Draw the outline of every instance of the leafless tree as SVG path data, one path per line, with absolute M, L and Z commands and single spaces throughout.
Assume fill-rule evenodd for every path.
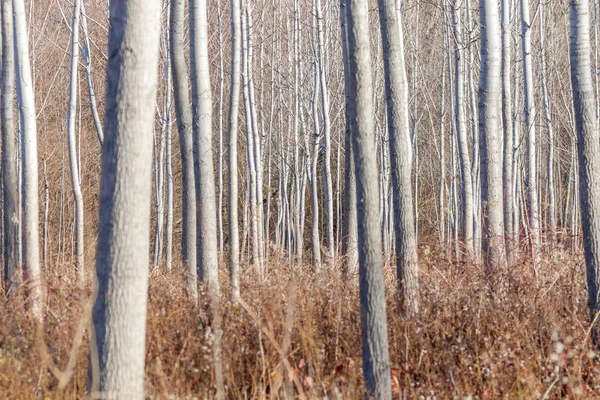
M 592 327 L 592 336 L 597 346 L 600 339 L 600 324 L 597 320 L 600 304 L 599 292 L 600 280 L 600 142 L 598 136 L 594 90 L 591 72 L 589 9 L 589 2 L 585 0 L 570 0 L 570 43 L 571 77 L 573 92 L 573 106 L 575 114 L 579 163 L 580 189 L 580 197 L 584 240 L 588 293 L 588 303 L 591 319 L 594 323 Z
M 359 274 L 363 360 L 363 372 L 366 386 L 367 398 L 384 399 L 391 399 L 391 382 L 382 263 L 381 233 L 379 223 L 377 165 L 374 138 L 371 62 L 369 35 L 368 2 L 364 0 L 348 0 L 347 23 L 349 59 L 350 107 L 347 111 L 349 113 L 353 138 L 357 193 L 359 269 Z
M 97 295 L 93 310 L 93 324 L 95 336 L 91 339 L 92 354 L 97 354 L 97 359 L 90 358 L 92 375 L 90 393 L 104 397 L 144 399 L 144 373 L 146 311 L 148 283 L 150 210 L 152 155 L 152 135 L 158 71 L 158 60 L 161 1 L 122 0 L 110 2 L 109 57 L 108 64 L 105 121 L 105 134 L 102 158 L 102 176 L 100 192 L 100 216 L 96 266 L 97 276 Z

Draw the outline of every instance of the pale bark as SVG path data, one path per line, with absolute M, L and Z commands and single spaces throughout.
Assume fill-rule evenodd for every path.
M 47 171 L 47 160 L 44 155 L 43 167 L 44 185 L 44 210 L 43 214 L 42 253 L 42 260 L 44 270 L 47 266 L 48 260 L 48 252 L 49 240 L 48 231 L 49 209 L 49 187 Z
M 18 236 L 20 223 L 18 189 L 17 166 L 17 151 L 15 147 L 16 135 L 14 123 L 14 104 L 15 82 L 14 49 L 12 0 L 2 0 L 2 72 L 1 89 L 2 107 L 1 111 L 2 149 L 3 208 L 4 228 L 3 237 L 4 241 L 3 250 L 5 292 L 9 294 L 16 293 L 21 282 L 22 272 L 19 260 Z
M 318 110 L 319 89 L 317 60 L 315 59 L 312 103 L 313 123 L 313 140 L 310 173 L 309 178 L 311 189 L 311 235 L 312 265 L 314 270 L 319 272 L 322 267 L 321 258 L 321 248 L 319 226 L 318 175 L 318 162 L 320 150 L 320 141 L 321 137 Z
M 207 0 L 190 0 L 190 48 L 193 115 L 193 133 L 195 150 L 196 174 L 197 224 L 197 261 L 199 265 L 199 275 L 207 287 L 212 320 L 212 344 L 216 399 L 224 399 L 223 366 L 221 352 L 221 341 L 222 331 L 219 305 L 220 291 L 218 276 L 218 255 L 216 198 L 212 145 L 212 97 L 210 79 L 208 46 L 209 42 L 207 16 Z
M 239 280 L 239 266 L 240 256 L 238 204 L 238 164 L 237 155 L 238 115 L 240 94 L 241 74 L 241 13 L 240 0 L 231 0 L 231 80 L 228 119 L 228 193 L 229 204 L 228 206 L 229 238 L 229 274 L 232 290 L 231 296 L 235 300 L 239 297 L 240 293 Z
M 349 0 L 347 13 L 348 21 L 348 31 L 350 102 L 349 114 L 352 126 L 351 130 L 353 138 L 357 188 L 359 263 L 363 373 L 365 380 L 367 398 L 391 400 L 391 385 L 390 362 L 388 346 L 385 298 L 382 265 L 381 233 L 378 218 L 379 214 L 377 197 L 378 193 L 377 164 L 374 144 L 371 61 L 369 39 L 368 1 L 364 0 Z
M 75 201 L 75 233 L 76 255 L 76 267 L 78 272 L 79 284 L 82 285 L 85 281 L 84 258 L 84 212 L 77 152 L 76 144 L 75 130 L 78 84 L 79 41 L 79 25 L 81 0 L 74 0 L 72 23 L 70 79 L 69 92 L 69 99 L 67 123 L 67 134 L 72 188 Z
M 597 124 L 600 124 L 600 93 L 599 78 L 598 76 L 599 72 L 598 57 L 599 59 L 598 44 L 598 25 L 599 21 L 598 16 L 599 0 L 593 0 L 594 8 L 593 32 L 594 38 L 594 62 L 593 66 L 594 70 L 593 76 L 594 80 L 595 95 L 596 103 L 596 116 Z
M 502 14 L 501 20 L 502 26 L 502 96 L 503 118 L 504 150 L 503 182 L 504 190 L 504 220 L 506 235 L 506 246 L 507 250 L 508 264 L 512 266 L 515 261 L 514 255 L 516 246 L 519 244 L 515 243 L 513 231 L 513 213 L 514 208 L 513 204 L 515 195 L 513 189 L 514 185 L 513 162 L 513 117 L 511 83 L 511 21 L 510 16 L 511 8 L 508 0 L 502 0 L 501 10 Z
M 517 260 L 519 255 L 520 247 L 520 221 L 521 217 L 520 200 L 521 184 L 522 182 L 520 178 L 521 174 L 521 152 L 522 145 L 518 145 L 521 143 L 521 125 L 518 121 L 518 108 L 513 105 L 519 104 L 519 85 L 513 85 L 513 103 L 511 121 L 513 129 L 512 133 L 513 153 L 513 160 L 511 172 L 512 178 L 512 188 L 510 193 L 512 202 L 513 216 L 512 225 L 512 242 L 513 246 L 511 250 L 513 260 Z
M 166 192 L 166 213 L 165 270 L 170 271 L 172 267 L 173 233 L 173 198 L 174 192 L 172 164 L 172 129 L 171 107 L 172 97 L 172 80 L 170 68 L 171 64 L 169 45 L 169 30 L 166 30 L 164 34 L 165 60 L 164 68 L 165 78 L 164 118 L 163 125 L 164 123 L 165 156 L 164 160 L 165 170 Z
M 20 115 L 21 133 L 22 183 L 22 246 L 24 279 L 28 282 L 31 291 L 29 295 L 31 310 L 35 318 L 39 321 L 43 320 L 43 291 L 41 279 L 39 241 L 39 219 L 38 175 L 37 134 L 35 105 L 32 76 L 29 54 L 29 48 L 24 0 L 13 0 L 13 7 L 15 44 L 15 51 L 17 91 L 17 97 Z
M 197 155 L 198 172 L 196 176 L 197 219 L 197 253 L 199 269 L 199 276 L 217 296 L 220 292 L 218 277 L 218 254 L 216 212 L 216 198 L 212 145 L 212 97 L 209 71 L 207 17 L 207 7 L 206 0 L 190 0 L 190 32 L 193 127 L 195 151 Z
M 458 212 L 459 204 L 457 186 L 458 177 L 457 176 L 457 155 L 456 147 L 457 143 L 456 136 L 456 108 L 453 100 L 455 91 L 453 70 L 451 60 L 452 60 L 450 40 L 451 32 L 447 29 L 445 37 L 445 46 L 448 62 L 448 67 L 450 107 L 450 152 L 451 156 L 450 165 L 450 179 L 449 202 L 449 226 L 453 227 L 448 229 L 448 245 L 453 247 L 454 258 L 458 263 L 460 254 L 459 249 L 459 210 Z M 451 25 L 445 20 L 447 26 Z
M 397 265 L 398 295 L 403 312 L 410 316 L 418 314 L 419 308 L 418 260 L 416 245 L 411 178 L 411 163 L 409 134 L 408 95 L 406 88 L 406 74 L 402 24 L 400 14 L 396 12 L 395 0 L 379 0 L 379 11 L 383 50 L 387 112 L 387 125 L 389 137 L 389 146 L 393 192 L 396 261 Z
M 300 136 L 301 123 L 302 115 L 300 97 L 300 84 L 303 80 L 300 59 L 301 33 L 300 10 L 298 0 L 294 0 L 293 58 L 294 80 L 293 102 L 294 106 L 293 128 L 294 132 L 294 169 L 295 211 L 294 221 L 295 229 L 295 255 L 300 265 L 302 261 L 304 244 L 303 239 L 304 234 L 303 201 L 305 170 L 303 165 L 306 155 L 300 155 L 300 149 L 301 145 Z M 308 151 L 307 147 L 304 151 Z
M 333 182 L 331 168 L 331 126 L 329 92 L 327 84 L 325 65 L 325 53 L 324 48 L 325 44 L 323 28 L 323 17 L 320 0 L 314 0 L 315 15 L 317 27 L 317 39 L 318 73 L 320 89 L 320 96 L 322 116 L 323 117 L 324 159 L 323 165 L 324 171 L 324 190 L 325 228 L 327 264 L 331 267 L 336 258 L 334 232 Z
M 461 195 L 462 205 L 462 224 L 463 238 L 468 259 L 473 257 L 473 225 L 474 221 L 473 190 L 473 182 L 468 142 L 466 116 L 465 93 L 465 71 L 464 48 L 461 17 L 461 10 L 454 4 L 452 11 L 455 45 L 455 77 L 456 125 L 458 144 L 462 181 Z
M 529 205 L 529 216 L 534 269 L 539 268 L 541 261 L 541 243 L 538 192 L 537 167 L 536 156 L 536 127 L 535 125 L 536 113 L 534 93 L 531 38 L 531 24 L 529 8 L 529 0 L 521 0 L 522 34 L 522 38 L 523 44 L 522 49 L 523 69 L 525 116 L 525 124 L 527 131 L 527 197 Z
M 264 266 L 264 255 L 265 251 L 264 240 L 264 222 L 263 191 L 263 172 L 261 135 L 258 128 L 258 119 L 257 106 L 255 98 L 254 76 L 253 69 L 253 28 L 252 7 L 248 3 L 245 9 L 247 50 L 246 55 L 246 68 L 248 99 L 248 107 L 251 125 L 252 141 L 252 150 L 251 157 L 253 158 L 255 175 L 255 183 L 254 190 L 256 191 L 254 199 L 255 203 L 256 227 L 258 251 L 258 263 L 256 266 L 258 271 L 262 273 Z
M 223 55 L 222 22 L 222 15 L 220 0 L 218 2 L 218 13 L 217 17 L 218 21 L 218 30 L 217 28 L 219 47 L 219 87 L 218 110 L 218 172 L 217 183 L 218 188 L 217 201 L 217 222 L 218 244 L 219 252 L 222 253 L 224 244 L 223 231 L 223 160 L 224 156 L 223 143 L 223 111 L 224 89 L 224 64 Z
M 83 52 L 82 56 L 85 63 L 86 73 L 86 77 L 90 107 L 98 139 L 101 145 L 103 144 L 104 136 L 103 129 L 97 107 L 95 91 L 92 74 L 91 51 L 87 25 L 87 16 L 85 10 L 85 4 L 81 3 L 81 25 L 83 37 Z
M 356 195 L 356 183 L 354 161 L 354 150 L 352 144 L 351 127 L 349 118 L 346 118 L 345 139 L 345 161 L 344 184 L 345 191 L 343 203 L 342 230 L 342 246 L 343 268 L 346 273 L 350 273 L 356 271 L 358 264 L 357 224 Z M 348 104 L 350 100 L 348 90 L 346 90 L 346 111 L 349 107 Z M 341 13 L 345 14 L 345 5 L 341 8 Z M 345 87 L 349 87 L 346 82 Z
M 571 24 L 570 43 L 571 77 L 579 159 L 580 197 L 584 241 L 588 294 L 588 303 L 591 320 L 595 322 L 592 328 L 592 337 L 597 347 L 600 339 L 600 325 L 596 319 L 600 304 L 600 295 L 598 289 L 600 285 L 600 144 L 595 112 L 594 90 L 591 73 L 589 6 L 588 0 L 570 0 L 570 18 Z
M 108 64 L 105 121 L 105 141 L 103 146 L 98 245 L 96 266 L 98 279 L 97 294 L 93 310 L 93 324 L 95 336 L 91 339 L 92 354 L 97 354 L 97 359 L 91 358 L 92 383 L 90 394 L 106 398 L 144 399 L 144 384 L 145 332 L 147 307 L 152 156 L 152 135 L 158 71 L 158 57 L 161 2 L 157 0 L 130 0 L 110 2 L 109 57 Z
M 474 213 L 473 224 L 473 244 L 475 261 L 479 262 L 481 258 L 482 231 L 481 210 L 481 183 L 479 141 L 480 141 L 479 128 L 479 119 L 477 102 L 476 79 L 475 80 L 476 72 L 475 51 L 478 40 L 478 36 L 473 24 L 472 12 L 473 7 L 470 0 L 466 0 L 466 28 L 468 32 L 468 45 L 467 81 L 469 99 L 471 116 L 472 148 L 471 168 L 472 172 L 473 200 L 473 209 Z
M 480 0 L 481 48 L 481 69 L 479 89 L 479 131 L 481 136 L 480 145 L 482 185 L 483 217 L 483 246 L 486 259 L 486 266 L 491 270 L 501 267 L 505 264 L 506 260 L 504 233 L 502 159 L 501 110 L 501 45 L 502 47 L 499 7 L 496 0 Z
M 545 35 L 544 26 L 544 12 L 545 6 L 543 2 L 540 2 L 539 7 L 540 31 L 541 74 L 542 94 L 544 109 L 545 122 L 548 133 L 548 146 L 546 184 L 547 188 L 548 200 L 547 236 L 551 247 L 555 246 L 556 240 L 556 231 L 557 227 L 556 218 L 556 204 L 554 182 L 554 155 L 555 151 L 554 140 L 554 131 L 552 123 L 552 115 L 547 81 L 546 64 L 546 50 L 544 44 Z
M 196 206 L 195 183 L 193 149 L 192 116 L 189 104 L 188 85 L 188 76 L 185 58 L 184 37 L 184 22 L 185 0 L 171 0 L 170 23 L 170 30 L 169 34 L 173 81 L 174 99 L 179 137 L 182 167 L 182 236 L 181 253 L 187 285 L 188 292 L 193 298 L 197 298 L 197 267 L 196 244 Z
M 440 114 L 439 112 L 440 124 L 439 164 L 440 172 L 438 190 L 438 202 L 439 245 L 444 248 L 445 245 L 446 219 L 446 175 L 445 145 L 446 147 L 446 127 L 445 123 L 446 111 L 445 99 L 446 89 L 446 52 L 444 52 L 442 60 L 441 77 Z
M 450 216 L 452 223 L 452 241 L 454 252 L 454 258 L 456 262 L 460 262 L 459 235 L 460 228 L 459 209 L 459 205 L 457 185 L 458 180 L 457 165 L 456 132 L 454 127 L 454 131 L 452 134 L 450 139 L 451 143 L 451 184 L 452 206 Z
M 157 116 L 161 121 L 157 139 L 155 135 L 154 144 L 155 142 L 154 151 L 155 157 L 154 161 L 155 175 L 155 195 L 156 201 L 155 205 L 156 211 L 156 217 L 154 235 L 154 252 L 153 263 L 154 267 L 158 267 L 162 261 L 163 240 L 164 232 L 164 176 L 165 166 L 164 162 L 166 146 L 166 134 L 164 121 L 165 120 L 164 109 L 162 116 L 157 111 Z
M 248 14 L 244 12 L 241 25 L 242 33 L 242 89 L 244 104 L 244 111 L 246 126 L 246 155 L 248 171 L 248 197 L 247 204 L 249 208 L 250 216 L 249 220 L 250 224 L 251 256 L 251 263 L 258 272 L 261 268 L 260 255 L 259 225 L 257 194 L 257 175 L 255 159 L 254 142 L 255 136 L 253 130 L 250 90 L 250 84 L 248 64 L 249 63 L 248 34 Z
M 267 170 L 267 193 L 265 214 L 265 240 L 266 244 L 265 261 L 265 265 L 269 266 L 269 261 L 271 241 L 271 209 L 273 192 L 272 187 L 273 145 L 273 138 L 275 111 L 277 102 L 276 99 L 280 94 L 276 94 L 276 87 L 280 87 L 281 81 L 281 75 L 277 74 L 277 82 L 275 79 L 276 59 L 281 46 L 281 39 L 276 32 L 272 38 L 270 64 L 271 62 L 270 73 L 270 80 L 271 88 L 270 95 L 271 103 L 267 135 L 267 152 L 266 156 Z M 290 222 L 287 229 L 290 233 L 290 242 L 293 240 L 293 227 Z M 277 14 L 273 12 L 273 26 L 277 25 Z M 292 255 L 290 243 L 290 251 L 288 251 L 289 256 Z M 279 114 L 279 120 L 281 125 L 281 114 Z M 292 119 L 288 112 L 288 120 Z M 278 105 L 281 106 L 280 100 Z
M 419 36 L 417 33 L 414 37 L 413 49 L 415 49 L 412 53 L 412 77 L 411 81 L 412 101 L 412 121 L 411 132 L 409 132 L 409 143 L 411 143 L 411 158 L 414 171 L 413 175 L 414 179 L 413 190 L 414 194 L 413 198 L 414 210 L 415 239 L 418 244 L 419 230 L 419 177 L 420 173 L 419 162 L 418 129 L 420 116 L 418 110 L 418 89 L 417 85 L 419 69 L 418 61 L 418 57 L 416 49 L 419 49 Z M 420 15 L 419 11 L 420 7 L 419 3 L 415 3 L 414 11 L 415 15 L 415 21 L 413 27 L 413 32 L 419 32 Z M 403 2 L 397 1 L 397 11 L 400 19 L 401 12 L 400 11 Z M 406 79 L 405 84 L 406 86 L 405 91 L 409 94 L 408 79 Z

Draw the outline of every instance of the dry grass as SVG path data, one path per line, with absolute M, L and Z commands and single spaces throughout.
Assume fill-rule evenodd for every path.
M 475 266 L 452 264 L 434 252 L 427 251 L 422 254 L 422 315 L 415 321 L 401 319 L 393 299 L 395 274 L 392 267 L 385 267 L 388 290 L 388 318 L 395 398 L 475 399 L 565 397 L 573 399 L 600 397 L 600 375 L 598 359 L 588 340 L 588 314 L 581 256 L 558 252 L 546 262 L 541 275 L 543 281 L 538 289 L 529 265 L 516 266 L 506 278 L 510 283 L 507 296 L 500 300 L 491 295 L 490 286 L 481 269 Z M 337 393 L 348 399 L 360 398 L 362 393 L 360 323 L 356 277 L 344 281 L 335 270 L 318 275 L 285 267 L 279 261 L 262 282 L 250 271 L 243 272 L 242 291 L 245 302 L 260 321 L 251 316 L 245 308 L 223 299 L 223 350 L 228 398 L 259 399 L 283 397 L 288 378 L 293 376 L 309 399 Z M 35 326 L 22 310 L 22 299 L 11 299 L 0 310 L 0 397 L 10 399 L 49 398 L 84 398 L 87 374 L 88 336 L 86 332 L 71 378 L 63 391 L 58 389 L 59 381 L 47 366 L 55 363 L 60 371 L 65 370 L 89 293 L 75 290 L 69 274 L 48 276 L 48 312 L 42 340 L 36 340 Z M 147 339 L 147 391 L 150 398 L 210 398 L 212 382 L 208 305 L 195 306 L 184 295 L 184 286 L 179 276 L 155 274 L 151 281 Z M 292 310 L 294 315 L 290 348 L 284 342 L 286 318 L 289 322 Z M 278 348 L 283 347 L 290 368 L 284 366 Z M 53 362 L 42 362 L 45 347 Z M 223 280 L 223 292 L 227 292 L 227 281 Z

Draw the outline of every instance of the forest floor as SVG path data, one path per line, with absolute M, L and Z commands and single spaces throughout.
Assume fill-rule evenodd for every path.
M 452 263 L 427 247 L 421 250 L 421 316 L 409 322 L 401 317 L 395 300 L 395 268 L 388 264 L 386 268 L 388 329 L 393 381 L 394 399 L 409 399 L 600 398 L 600 361 L 589 340 L 589 322 L 583 260 L 582 255 L 558 251 L 544 261 L 537 280 L 530 264 L 523 262 L 504 275 L 509 288 L 502 298 L 492 295 L 494 286 L 481 268 L 474 265 Z M 337 270 L 318 274 L 284 267 L 285 262 L 273 262 L 270 270 L 262 280 L 251 270 L 244 271 L 241 289 L 244 305 L 233 305 L 224 295 L 222 300 L 223 330 L 222 345 L 227 399 L 263 399 L 286 398 L 286 393 L 307 398 L 362 399 L 360 318 L 357 276 L 344 280 Z M 77 290 L 73 274 L 55 272 L 47 277 L 47 313 L 44 329 L 39 329 L 23 311 L 23 296 L 4 302 L 0 308 L 0 399 L 85 399 L 89 342 L 88 315 L 91 290 Z M 185 296 L 183 280 L 177 275 L 154 272 L 151 277 L 147 332 L 146 381 L 148 398 L 211 398 L 213 384 L 211 338 L 207 304 L 197 306 Z M 228 292 L 225 266 L 222 270 L 222 293 Z M 286 331 L 291 332 L 290 345 L 285 341 Z

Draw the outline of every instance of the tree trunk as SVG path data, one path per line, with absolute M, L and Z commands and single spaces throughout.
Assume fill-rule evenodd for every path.
M 345 117 L 345 129 L 344 133 L 345 147 L 345 155 L 344 188 L 345 192 L 343 201 L 342 234 L 342 246 L 343 268 L 345 275 L 355 271 L 358 265 L 357 230 L 356 187 L 354 159 L 354 152 L 352 144 L 351 119 L 348 111 L 350 107 L 351 96 L 349 78 L 349 58 L 347 22 L 347 0 L 340 1 L 340 21 L 344 69 Z
M 466 28 L 468 32 L 468 44 L 467 77 L 468 95 L 470 104 L 471 118 L 472 146 L 472 155 L 471 162 L 473 197 L 473 210 L 474 214 L 473 221 L 473 237 L 474 257 L 476 262 L 480 262 L 481 256 L 482 225 L 481 218 L 481 185 L 480 162 L 479 143 L 480 139 L 479 132 L 479 118 L 477 106 L 477 93 L 475 87 L 475 80 L 474 76 L 476 72 L 475 51 L 474 50 L 477 44 L 477 34 L 473 25 L 472 12 L 473 8 L 470 0 L 466 0 Z
M 331 267 L 335 261 L 336 257 L 335 251 L 334 226 L 333 187 L 333 182 L 331 168 L 331 129 L 329 95 L 329 91 L 327 85 L 325 65 L 325 53 L 324 48 L 325 44 L 323 28 L 323 17 L 320 0 L 314 0 L 315 15 L 317 26 L 317 35 L 318 73 L 320 88 L 320 95 L 323 123 L 324 153 L 324 160 L 323 164 L 324 172 L 324 194 L 325 216 L 325 226 L 327 254 L 327 264 Z
M 154 236 L 154 252 L 153 263 L 154 267 L 158 267 L 162 261 L 163 240 L 164 230 L 164 176 L 165 164 L 164 164 L 166 145 L 166 134 L 164 121 L 166 116 L 163 108 L 163 115 L 157 112 L 157 116 L 161 121 L 159 128 L 158 137 L 154 139 L 154 152 L 155 158 L 154 162 L 155 172 L 155 193 L 156 201 L 155 205 L 156 211 L 156 216 Z
M 198 160 L 198 173 L 196 177 L 197 217 L 198 248 L 197 253 L 200 277 L 217 296 L 220 292 L 218 277 L 218 249 L 217 238 L 215 186 L 212 145 L 212 99 L 209 70 L 208 47 L 207 16 L 206 0 L 190 0 L 190 34 L 193 119 L 194 144 Z
M 442 55 L 441 80 L 440 111 L 440 129 L 439 164 L 440 172 L 438 190 L 438 195 L 439 201 L 438 205 L 439 241 L 440 249 L 445 246 L 446 216 L 446 205 L 445 201 L 446 185 L 446 164 L 445 157 L 446 133 L 445 118 L 446 114 L 445 95 L 445 90 L 446 86 L 445 79 L 446 75 L 445 71 L 446 67 L 446 54 Z
M 418 261 L 415 234 L 411 178 L 411 164 L 409 130 L 408 101 L 402 25 L 400 15 L 396 10 L 395 0 L 379 0 L 379 11 L 383 50 L 387 112 L 387 121 L 392 178 L 394 211 L 394 222 L 396 245 L 396 254 L 398 289 L 398 295 L 403 312 L 410 316 L 418 314 L 419 307 Z
M 241 13 L 240 0 L 231 0 L 231 72 L 230 95 L 228 119 L 228 184 L 229 208 L 228 206 L 229 230 L 229 275 L 231 283 L 231 295 L 233 300 L 237 300 L 240 294 L 239 279 L 239 261 L 240 257 L 239 238 L 238 193 L 238 168 L 237 151 L 238 117 L 241 76 Z
M 248 55 L 249 51 L 248 44 L 248 14 L 244 12 L 241 25 L 242 33 L 242 81 L 244 104 L 244 110 L 246 125 L 246 158 L 248 170 L 248 199 L 247 203 L 250 211 L 249 221 L 250 219 L 251 261 L 254 268 L 259 271 L 261 266 L 260 259 L 260 248 L 258 214 L 257 205 L 258 207 L 256 184 L 257 186 L 257 176 L 255 160 L 254 143 L 254 138 L 250 94 L 250 85 L 248 63 Z
M 304 244 L 303 240 L 304 232 L 303 207 L 303 194 L 305 189 L 304 182 L 305 172 L 303 163 L 306 155 L 300 155 L 300 149 L 301 145 L 300 136 L 302 114 L 300 98 L 300 85 L 303 81 L 300 56 L 301 29 L 300 18 L 300 10 L 298 0 L 294 0 L 294 33 L 293 37 L 294 45 L 293 55 L 294 75 L 294 90 L 293 94 L 294 114 L 294 183 L 296 210 L 294 218 L 295 230 L 295 255 L 299 264 L 303 263 L 302 262 Z M 304 151 L 308 151 L 307 147 Z
M 513 260 L 518 260 L 520 248 L 520 227 L 521 211 L 520 207 L 521 179 L 521 165 L 522 161 L 520 144 L 521 140 L 521 125 L 518 121 L 518 108 L 513 105 L 519 104 L 518 98 L 519 94 L 519 85 L 514 84 L 513 93 L 513 103 L 511 120 L 511 124 L 513 128 L 512 134 L 513 152 L 513 159 L 511 175 L 512 175 L 512 188 L 510 194 L 512 197 L 513 218 L 512 237 L 513 246 L 511 250 Z
M 1 82 L 2 110 L 1 120 L 2 138 L 2 167 L 4 232 L 3 236 L 4 242 L 3 251 L 5 292 L 9 294 L 17 293 L 22 278 L 19 257 L 18 238 L 20 221 L 18 191 L 17 164 L 17 150 L 15 146 L 14 107 L 15 78 L 14 57 L 13 14 L 12 0 L 2 0 L 2 78 Z
M 349 114 L 352 127 L 357 193 L 359 269 L 363 369 L 367 398 L 391 400 L 391 383 L 384 287 L 381 252 L 381 235 L 379 223 L 377 171 L 373 123 L 371 60 L 369 38 L 368 2 L 364 0 L 349 0 L 347 13 L 348 21 L 348 31 L 350 102 Z
M 479 89 L 479 130 L 481 137 L 480 143 L 483 211 L 483 246 L 486 258 L 486 265 L 490 271 L 503 266 L 506 260 L 504 237 L 503 193 L 502 186 L 502 139 L 500 127 L 501 119 L 501 34 L 499 8 L 496 0 L 480 0 L 481 48 L 481 69 Z
M 81 5 L 81 24 L 84 44 L 83 49 L 83 53 L 82 55 L 85 63 L 86 71 L 86 78 L 87 82 L 90 107 L 98 139 L 101 145 L 103 144 L 104 136 L 103 129 L 97 108 L 95 90 L 92 77 L 91 51 L 90 47 L 87 24 L 87 16 L 85 12 L 85 6 L 83 2 Z
M 577 136 L 580 184 L 580 199 L 581 205 L 588 292 L 588 304 L 590 311 L 590 317 L 594 324 L 592 328 L 592 337 L 597 347 L 600 340 L 600 324 L 596 319 L 600 304 L 600 296 L 598 290 L 600 283 L 600 143 L 595 112 L 594 90 L 591 73 L 589 10 L 589 2 L 585 0 L 570 0 L 570 21 L 571 26 L 570 43 L 571 78 L 573 91 L 573 103 Z
M 218 173 L 217 184 L 218 188 L 217 203 L 217 220 L 218 248 L 220 253 L 222 254 L 224 245 L 223 230 L 223 158 L 224 154 L 223 145 L 223 111 L 224 89 L 224 64 L 223 55 L 222 22 L 222 17 L 221 2 L 219 0 L 217 13 L 218 25 L 217 31 L 219 46 L 219 87 L 218 110 Z
M 197 298 L 197 266 L 196 243 L 196 207 L 195 184 L 193 148 L 192 117 L 188 94 L 188 76 L 185 58 L 184 37 L 184 22 L 185 0 L 171 0 L 170 25 L 170 47 L 173 79 L 174 99 L 179 137 L 182 166 L 182 236 L 181 254 L 187 285 L 188 292 L 193 298 Z
M 207 0 L 190 0 L 190 49 L 193 116 L 193 131 L 195 152 L 197 159 L 196 188 L 197 210 L 197 260 L 199 264 L 199 270 L 198 274 L 207 286 L 212 319 L 213 339 L 212 345 L 215 379 L 216 399 L 224 399 L 223 367 L 221 356 L 221 341 L 222 331 L 219 304 L 220 290 L 218 276 L 218 250 L 215 182 L 212 146 L 212 97 L 210 79 L 208 47 Z
M 79 283 L 82 287 L 85 281 L 84 258 L 84 213 L 83 198 L 81 190 L 80 174 L 78 165 L 77 148 L 76 150 L 75 124 L 77 100 L 78 84 L 79 46 L 79 30 L 80 10 L 81 0 L 75 0 L 73 9 L 72 26 L 71 49 L 70 81 L 69 90 L 69 100 L 67 124 L 68 128 L 67 134 L 72 187 L 75 203 L 75 232 L 76 254 L 76 266 L 79 277 Z
M 522 47 L 525 110 L 525 123 L 527 130 L 527 194 L 529 206 L 529 211 L 533 260 L 535 271 L 539 268 L 541 261 L 541 244 L 538 193 L 537 168 L 536 155 L 536 129 L 535 125 L 536 113 L 534 95 L 532 58 L 531 37 L 531 23 L 529 9 L 529 0 L 521 0 L 522 34 L 523 45 Z
M 322 266 L 321 261 L 321 249 L 319 225 L 319 207 L 318 184 L 318 165 L 321 135 L 320 132 L 318 109 L 319 88 L 320 89 L 318 78 L 318 60 L 315 60 L 314 70 L 313 95 L 312 102 L 313 124 L 313 145 L 310 176 L 311 194 L 311 236 L 312 258 L 312 264 L 315 271 L 320 271 Z
M 552 249 L 556 243 L 556 231 L 557 227 L 556 220 L 556 205 L 554 185 L 554 132 L 552 124 L 551 108 L 547 84 L 546 65 L 546 59 L 544 41 L 544 11 L 545 7 L 544 2 L 540 2 L 539 6 L 540 30 L 541 75 L 542 93 L 545 114 L 545 122 L 548 132 L 547 176 L 546 177 L 548 197 L 548 207 L 547 236 Z
M 144 399 L 145 330 L 146 322 L 149 261 L 149 242 L 152 157 L 152 135 L 158 71 L 158 59 L 161 1 L 131 0 L 110 2 L 109 52 L 105 120 L 105 141 L 103 146 L 100 197 L 99 229 L 96 266 L 98 282 L 98 291 L 93 310 L 93 320 L 95 339 L 91 339 L 92 355 L 97 351 L 97 359 L 91 358 L 92 383 L 90 393 L 107 393 L 116 398 Z
M 501 19 L 502 27 L 502 96 L 503 118 L 504 150 L 504 164 L 503 168 L 504 176 L 503 180 L 504 190 L 504 220 L 506 235 L 506 243 L 508 263 L 511 267 L 515 261 L 514 255 L 515 248 L 519 243 L 515 243 L 513 231 L 513 203 L 515 195 L 513 189 L 514 184 L 513 165 L 513 138 L 511 78 L 511 27 L 510 14 L 511 10 L 509 0 L 502 0 L 502 15 Z
M 264 222 L 263 191 L 263 176 L 261 135 L 258 128 L 258 119 L 257 106 L 255 96 L 253 66 L 253 29 L 252 6 L 248 3 L 245 10 L 246 24 L 246 33 L 247 47 L 246 58 L 248 98 L 248 109 L 250 116 L 252 140 L 252 151 L 251 156 L 254 162 L 255 178 L 255 204 L 256 226 L 258 249 L 258 263 L 256 266 L 258 271 L 262 273 L 264 266 L 264 255 L 265 251 L 264 240 Z
M 473 208 L 473 181 L 471 169 L 471 160 L 469 154 L 468 138 L 466 118 L 465 91 L 465 71 L 464 48 L 462 33 L 461 10 L 453 6 L 452 10 L 455 44 L 455 69 L 456 125 L 462 182 L 461 198 L 462 202 L 462 222 L 463 238 L 467 255 L 470 260 L 473 256 L 473 219 L 474 215 Z
M 164 69 L 165 77 L 164 112 L 164 127 L 165 133 L 164 137 L 165 143 L 165 156 L 164 160 L 165 168 L 166 192 L 166 231 L 165 254 L 165 267 L 168 272 L 172 267 L 173 228 L 173 183 L 172 160 L 172 119 L 171 114 L 172 78 L 170 68 L 171 65 L 169 43 L 169 30 L 164 31 L 164 46 L 166 51 Z
M 15 44 L 15 56 L 17 76 L 17 97 L 20 115 L 21 130 L 22 184 L 22 213 L 23 223 L 22 227 L 23 265 L 24 279 L 29 282 L 29 286 L 31 291 L 29 295 L 31 310 L 35 318 L 39 321 L 43 321 L 43 292 L 41 280 L 39 245 L 39 233 L 38 172 L 37 141 L 37 134 L 35 104 L 31 69 L 29 55 L 29 48 L 24 0 L 13 0 L 13 7 Z

